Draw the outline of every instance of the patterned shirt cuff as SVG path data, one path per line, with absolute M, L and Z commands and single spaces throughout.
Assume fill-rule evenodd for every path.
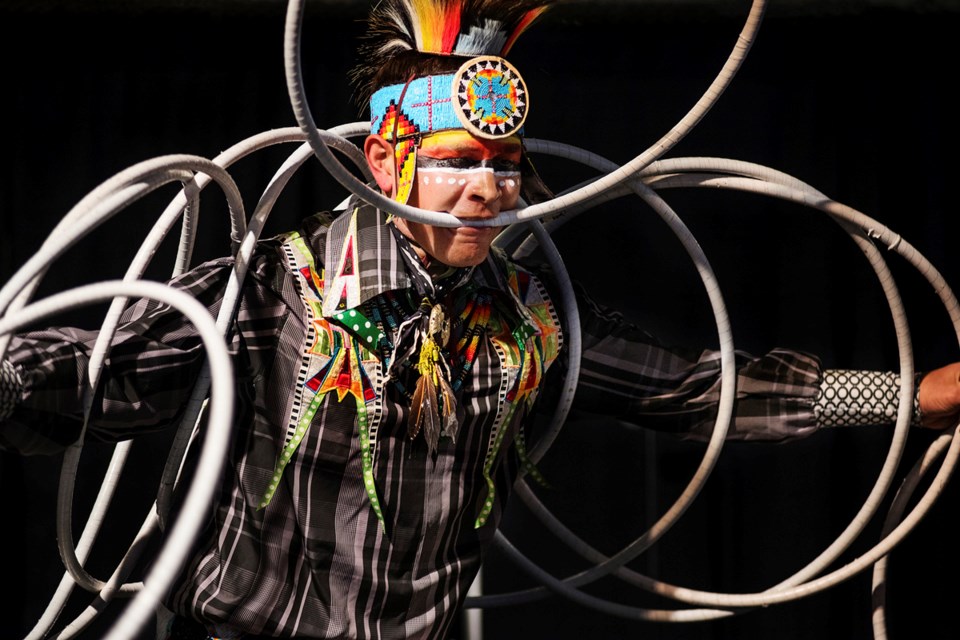
M 817 427 L 857 426 L 887 424 L 895 422 L 900 397 L 901 379 L 899 374 L 891 372 L 828 369 L 824 371 L 814 406 Z M 915 384 L 911 425 L 916 426 L 920 425 L 921 416 L 919 408 L 919 381 L 921 376 L 917 374 Z
M 0 363 L 0 421 L 4 421 L 11 415 L 18 404 L 22 395 L 23 387 L 23 383 L 19 373 L 14 365 L 8 361 L 2 360 Z

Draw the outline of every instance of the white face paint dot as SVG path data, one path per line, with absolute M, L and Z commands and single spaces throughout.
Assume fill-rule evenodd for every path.
M 458 181 L 458 185 L 462 186 L 465 185 L 466 181 L 465 179 L 461 179 Z
M 508 184 L 511 188 L 516 186 L 517 182 L 515 181 L 517 180 L 511 179 L 507 181 Z
M 498 184 L 499 187 L 502 188 L 506 185 L 506 181 L 501 180 Z
M 448 180 L 448 184 L 452 185 L 455 184 L 456 180 L 455 178 L 449 178 Z

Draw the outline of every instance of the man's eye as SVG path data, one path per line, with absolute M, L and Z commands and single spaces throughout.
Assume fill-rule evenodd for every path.
M 469 158 L 460 157 L 444 158 L 433 158 L 421 156 L 418 160 L 418 164 L 423 168 L 459 170 L 465 170 L 475 168 L 480 166 L 480 162 Z
M 451 158 L 446 160 L 447 163 L 446 168 L 459 169 L 465 170 L 477 168 L 481 166 L 481 161 L 463 157 L 456 158 Z
M 492 167 L 495 172 L 515 173 L 520 171 L 519 163 L 506 159 L 499 159 L 492 161 Z

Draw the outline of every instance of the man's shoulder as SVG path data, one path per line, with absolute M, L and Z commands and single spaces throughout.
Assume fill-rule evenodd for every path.
M 517 259 L 512 256 L 503 248 L 495 246 L 491 246 L 490 251 L 490 260 L 498 271 L 505 274 L 520 272 L 533 276 L 537 275 L 539 268 L 539 264 Z
M 522 260 L 511 257 L 504 249 L 497 247 L 491 247 L 487 264 L 492 266 L 491 270 L 495 275 L 498 287 L 502 289 L 510 289 L 522 301 L 527 304 L 533 301 L 540 302 L 551 298 L 549 293 L 552 289 L 549 265 L 533 260 Z
M 319 265 L 323 260 L 325 242 L 330 226 L 340 212 L 334 211 L 321 211 L 305 217 L 297 228 L 286 231 L 261 240 L 259 244 L 262 252 L 273 253 L 283 253 L 285 248 L 296 247 L 300 250 L 305 250 L 309 252 L 311 260 Z

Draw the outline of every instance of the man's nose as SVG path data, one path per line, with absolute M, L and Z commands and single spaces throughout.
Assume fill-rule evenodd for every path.
M 489 204 L 499 200 L 501 193 L 498 183 L 497 175 L 491 170 L 482 170 L 473 174 L 468 181 L 467 189 L 469 198 L 473 200 Z

